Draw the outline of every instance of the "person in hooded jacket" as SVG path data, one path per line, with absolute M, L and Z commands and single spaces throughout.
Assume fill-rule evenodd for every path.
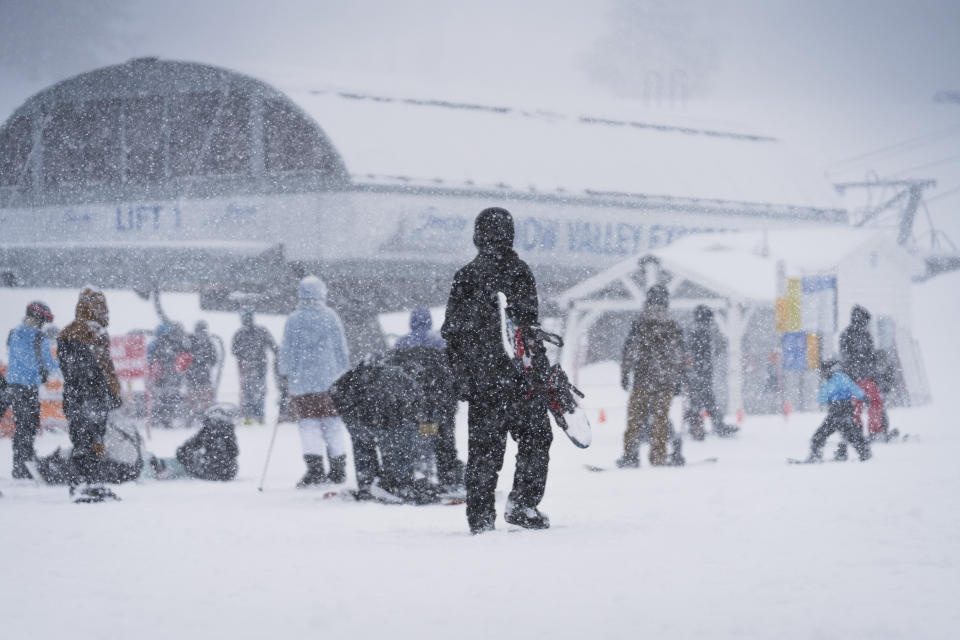
M 107 331 L 109 316 L 106 299 L 103 293 L 88 287 L 81 291 L 76 308 L 75 320 L 64 328 L 58 336 L 57 348 L 64 380 L 63 395 L 63 409 L 69 424 L 69 436 L 72 443 L 70 493 L 78 502 L 94 502 L 117 497 L 102 485 L 101 462 L 104 450 L 103 440 L 109 411 L 121 407 L 121 391 L 110 353 L 110 339 Z
M 297 486 L 302 488 L 326 482 L 343 483 L 346 477 L 346 458 L 349 434 L 337 413 L 329 393 L 330 386 L 349 368 L 349 351 L 342 323 L 338 315 L 327 304 L 327 287 L 317 276 L 308 276 L 301 281 L 298 290 L 299 305 L 286 321 L 278 361 L 278 371 L 288 378 L 292 409 L 298 418 L 304 460 L 307 467 L 306 473 Z M 325 449 L 329 464 L 329 475 L 325 470 L 323 457 Z
M 35 301 L 28 305 L 23 323 L 10 331 L 7 341 L 9 356 L 6 392 L 13 409 L 15 428 L 13 440 L 13 465 L 12 476 L 16 479 L 28 479 L 32 477 L 25 464 L 35 459 L 34 441 L 40 426 L 39 386 L 46 382 L 48 373 L 59 370 L 57 359 L 52 355 L 50 342 L 41 330 L 44 323 L 53 322 L 53 314 L 46 304 Z
M 217 349 L 211 336 L 208 331 L 208 325 L 206 321 L 200 319 L 195 325 L 194 333 L 188 339 L 188 352 L 190 356 L 189 365 L 184 373 L 187 389 L 187 397 L 192 419 L 201 422 L 205 410 L 215 401 L 215 394 L 212 372 L 217 363 Z
M 494 207 L 482 210 L 475 220 L 473 240 L 479 254 L 455 274 L 441 333 L 447 344 L 447 353 L 460 399 L 468 401 L 468 462 L 465 476 L 468 524 L 472 533 L 477 534 L 493 530 L 495 525 L 495 491 L 499 472 L 503 465 L 507 436 L 512 435 L 518 446 L 513 488 L 508 497 L 504 518 L 509 523 L 529 528 L 549 528 L 549 518 L 537 508 L 544 495 L 552 436 L 546 397 L 536 394 L 527 398 L 529 388 L 504 351 L 501 339 L 497 291 L 505 294 L 514 320 L 518 326 L 538 325 L 538 299 L 535 279 L 529 267 L 513 250 L 514 226 L 512 215 L 505 209 Z
M 883 430 L 883 402 L 876 380 L 876 353 L 873 340 L 869 330 L 869 323 L 871 316 L 867 309 L 859 305 L 855 305 L 852 310 L 850 324 L 840 335 L 840 355 L 842 369 L 864 392 L 869 401 L 868 416 L 868 432 L 872 435 L 880 434 Z M 860 399 L 853 399 L 854 411 L 857 422 L 862 424 L 860 416 L 863 404 Z
M 388 361 L 401 367 L 417 381 L 422 391 L 422 412 L 426 421 L 420 425 L 420 439 L 428 443 L 426 450 L 435 460 L 438 483 L 450 492 L 461 488 L 463 484 L 464 465 L 457 457 L 455 437 L 455 423 L 457 400 L 450 369 L 444 352 L 445 342 L 439 334 L 431 331 L 432 321 L 429 310 L 424 307 L 417 307 L 410 312 L 410 333 L 401 337 L 387 357 Z
M 231 349 L 239 367 L 241 390 L 241 413 L 247 425 L 254 420 L 262 424 L 264 420 L 264 405 L 266 394 L 267 351 L 273 352 L 277 357 L 277 347 L 273 338 L 265 327 L 255 325 L 253 311 L 244 311 L 241 315 L 241 328 L 234 334 Z
M 739 428 L 724 423 L 722 415 L 717 405 L 713 388 L 715 355 L 713 313 L 711 309 L 705 305 L 698 305 L 694 310 L 694 328 L 690 331 L 687 346 L 687 362 L 684 371 L 684 387 L 688 396 L 689 405 L 683 414 L 693 439 L 702 440 L 704 435 L 702 412 L 706 412 L 711 419 L 714 433 L 722 437 L 733 435 Z
M 621 384 L 625 391 L 630 388 L 630 374 L 633 373 L 633 385 L 628 404 L 627 428 L 624 435 L 624 455 L 616 462 L 619 467 L 639 467 L 639 449 L 642 431 L 649 420 L 651 445 L 649 460 L 652 465 L 668 465 L 667 446 L 670 435 L 668 411 L 680 377 L 683 360 L 683 332 L 669 313 L 669 293 L 664 285 L 654 285 L 647 291 L 644 311 L 632 326 L 624 347 L 621 365 Z

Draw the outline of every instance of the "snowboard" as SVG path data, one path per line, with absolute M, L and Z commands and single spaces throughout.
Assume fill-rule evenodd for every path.
M 638 470 L 643 467 L 608 467 L 585 464 L 584 468 L 592 472 L 598 472 Z M 674 466 L 679 467 L 694 466 L 704 464 L 710 464 L 718 462 L 719 458 L 717 457 L 708 457 L 703 459 L 692 461 L 687 461 L 682 465 L 658 465 L 657 468 L 662 467 L 669 467 Z M 649 467 L 654 465 L 645 465 Z
M 503 349 L 510 361 L 529 384 L 532 392 L 545 391 L 548 396 L 550 413 L 556 423 L 576 447 L 588 448 L 592 441 L 592 429 L 586 414 L 578 401 L 585 395 L 572 384 L 566 374 L 558 364 L 550 366 L 549 371 L 537 371 L 534 361 L 534 350 L 543 349 L 543 342 L 547 341 L 559 347 L 564 346 L 560 336 L 543 331 L 539 326 L 518 327 L 509 315 L 509 303 L 504 293 L 498 291 L 497 296 Z
M 421 506 L 434 505 L 451 506 L 462 505 L 467 502 L 464 494 L 438 494 L 434 500 L 418 502 L 407 501 L 373 485 L 368 490 L 351 489 L 339 489 L 326 491 L 321 495 L 321 499 L 326 500 L 338 499 L 349 502 L 367 502 L 391 505 L 404 505 Z

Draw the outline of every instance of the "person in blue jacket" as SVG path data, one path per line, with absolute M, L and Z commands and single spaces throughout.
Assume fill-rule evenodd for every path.
M 298 419 L 304 460 L 308 470 L 297 486 L 302 488 L 326 482 L 341 483 L 346 480 L 346 457 L 349 435 L 335 408 L 329 393 L 330 386 L 349 369 L 349 352 L 343 327 L 340 318 L 326 303 L 327 287 L 317 276 L 308 276 L 301 281 L 298 290 L 298 306 L 286 321 L 278 359 L 278 372 L 288 378 L 291 407 Z M 325 449 L 329 464 L 329 475 L 325 470 L 323 457 Z
M 13 479 L 28 479 L 33 478 L 25 464 L 35 459 L 34 441 L 40 425 L 40 407 L 38 387 L 46 382 L 48 374 L 59 370 L 59 365 L 51 350 L 50 342 L 41 330 L 44 323 L 52 322 L 54 317 L 49 307 L 42 302 L 34 301 L 28 305 L 23 323 L 10 331 L 7 340 L 9 363 L 7 375 L 8 391 L 14 414 L 15 428 L 13 443 Z
M 413 347 L 429 347 L 442 350 L 447 345 L 439 333 L 432 331 L 432 319 L 429 309 L 425 307 L 416 307 L 411 312 L 409 320 L 410 333 L 399 338 L 394 346 L 395 350 Z
M 867 396 L 861 388 L 846 374 L 840 370 L 838 361 L 830 360 L 821 364 L 821 378 L 825 380 L 818 394 L 818 403 L 822 406 L 827 405 L 828 415 L 811 439 L 810 461 L 818 461 L 822 459 L 822 449 L 829 436 L 839 431 L 846 442 L 850 443 L 859 455 L 861 462 L 871 458 L 870 448 L 855 417 L 853 399 L 865 401 Z

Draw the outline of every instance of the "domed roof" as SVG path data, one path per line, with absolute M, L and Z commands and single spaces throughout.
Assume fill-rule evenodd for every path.
M 349 182 L 342 159 L 319 125 L 281 92 L 256 79 L 221 68 L 196 63 L 142 58 L 84 73 L 51 86 L 30 98 L 0 127 L 0 191 L 17 191 L 18 199 L 0 192 L 0 204 L 12 200 L 32 204 L 58 201 L 111 200 L 116 198 L 223 195 L 240 192 L 336 188 Z

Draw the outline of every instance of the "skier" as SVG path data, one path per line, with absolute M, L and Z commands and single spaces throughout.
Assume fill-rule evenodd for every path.
M 7 340 L 9 355 L 9 364 L 7 372 L 7 394 L 13 409 L 15 428 L 13 440 L 13 466 L 12 475 L 16 480 L 33 478 L 25 464 L 35 459 L 34 441 L 40 426 L 40 416 L 39 385 L 45 383 L 49 373 L 59 370 L 59 364 L 52 354 L 50 342 L 41 330 L 44 323 L 53 321 L 53 315 L 49 307 L 42 302 L 36 301 L 28 304 L 23 323 L 10 331 Z
M 174 427 L 174 420 L 183 416 L 182 384 L 187 361 L 188 346 L 183 331 L 175 325 L 163 323 L 156 328 L 156 338 L 147 346 L 147 360 L 150 366 L 150 386 L 151 390 L 150 407 L 151 426 L 169 428 Z
M 859 455 L 861 462 L 872 457 L 868 441 L 864 438 L 861 428 L 854 415 L 853 401 L 863 402 L 868 399 L 867 394 L 845 374 L 834 359 L 822 363 L 820 373 L 824 383 L 818 393 L 818 404 L 828 406 L 828 415 L 811 439 L 811 452 L 807 462 L 819 462 L 822 458 L 822 449 L 828 437 L 836 431 L 840 431 L 844 439 L 852 445 Z
M 713 386 L 714 356 L 714 336 L 713 311 L 705 305 L 698 305 L 694 310 L 694 329 L 690 332 L 687 344 L 687 358 L 684 383 L 689 403 L 684 413 L 684 419 L 688 426 L 692 437 L 697 440 L 702 440 L 705 436 L 703 426 L 702 412 L 706 412 L 711 419 L 713 426 L 713 433 L 721 437 L 731 436 L 737 431 L 737 427 L 725 424 L 716 402 Z
M 189 337 L 188 350 L 190 357 L 190 363 L 185 372 L 185 376 L 191 420 L 201 420 L 205 410 L 214 402 L 215 396 L 212 379 L 212 369 L 217 365 L 217 351 L 213 340 L 208 332 L 208 326 L 206 321 L 200 320 L 195 324 L 194 333 Z
M 245 425 L 255 421 L 264 424 L 264 404 L 266 391 L 267 351 L 272 351 L 275 358 L 277 354 L 276 343 L 265 327 L 255 325 L 253 311 L 244 311 L 241 315 L 242 326 L 233 337 L 232 352 L 237 360 L 240 374 L 241 392 L 241 411 Z
M 537 508 L 544 495 L 552 436 L 546 397 L 537 394 L 527 398 L 528 386 L 504 352 L 501 340 L 497 292 L 505 294 L 519 326 L 538 324 L 538 301 L 535 279 L 529 267 L 513 250 L 514 232 L 513 218 L 507 210 L 495 207 L 482 210 L 475 220 L 473 240 L 479 254 L 455 274 L 441 333 L 447 344 L 447 354 L 460 399 L 468 401 L 468 459 L 465 480 L 467 492 L 467 517 L 470 531 L 477 535 L 495 528 L 495 491 L 499 472 L 502 467 L 508 433 L 517 441 L 518 449 L 513 485 L 503 517 L 509 523 L 527 528 L 544 529 L 549 527 L 549 518 Z
M 863 306 L 855 305 L 852 310 L 850 324 L 840 335 L 840 353 L 843 370 L 851 377 L 864 392 L 869 401 L 868 418 L 868 431 L 871 436 L 883 432 L 883 402 L 875 379 L 876 357 L 873 339 L 869 331 L 870 313 Z M 854 400 L 854 412 L 857 422 L 861 424 L 862 401 Z
M 107 331 L 109 315 L 104 293 L 88 287 L 81 291 L 76 308 L 75 320 L 59 334 L 57 347 L 64 379 L 63 408 L 69 423 L 69 436 L 72 444 L 70 494 L 78 502 L 97 502 L 117 496 L 103 485 L 101 463 L 108 412 L 121 406 L 120 387 L 110 354 L 110 340 Z
M 463 486 L 464 465 L 457 457 L 455 437 L 455 421 L 457 402 L 450 369 L 444 352 L 445 344 L 442 337 L 431 331 L 432 321 L 429 310 L 423 307 L 418 307 L 412 310 L 410 317 L 410 333 L 400 338 L 387 358 L 388 362 L 400 366 L 417 381 L 421 388 L 424 405 L 422 411 L 425 421 L 421 425 L 420 433 L 421 439 L 428 439 L 427 450 L 435 460 L 438 481 L 447 491 L 455 491 Z
M 298 291 L 299 305 L 286 321 L 278 361 L 278 369 L 282 375 L 287 376 L 293 411 L 298 418 L 304 460 L 307 467 L 306 473 L 297 486 L 303 488 L 329 481 L 337 484 L 345 482 L 348 433 L 333 404 L 329 391 L 331 384 L 349 368 L 349 352 L 342 324 L 337 314 L 327 304 L 327 287 L 317 276 L 308 276 L 301 280 Z M 325 448 L 329 464 L 329 475 L 325 470 L 323 457 Z
M 673 395 L 679 382 L 683 357 L 683 341 L 681 328 L 669 313 L 669 293 L 664 285 L 654 285 L 647 291 L 645 307 L 638 320 L 634 322 L 624 347 L 621 368 L 621 384 L 625 391 L 630 389 L 630 373 L 633 372 L 633 385 L 628 404 L 627 428 L 624 435 L 624 454 L 616 461 L 619 467 L 639 467 L 639 447 L 642 430 L 649 419 L 651 448 L 649 458 L 651 465 L 668 465 L 667 446 L 670 435 L 668 413 Z

